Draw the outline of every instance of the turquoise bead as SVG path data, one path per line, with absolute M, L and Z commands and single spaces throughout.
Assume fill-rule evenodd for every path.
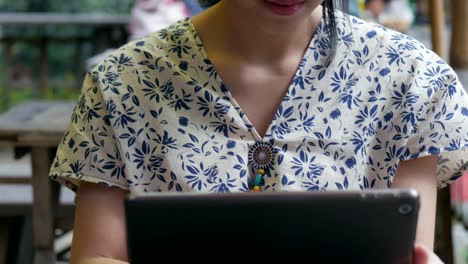
M 257 174 L 255 179 L 254 182 L 254 186 L 259 186 L 261 184 L 263 176 L 262 174 Z

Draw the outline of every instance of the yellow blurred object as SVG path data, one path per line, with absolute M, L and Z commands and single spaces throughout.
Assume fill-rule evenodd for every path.
M 358 0 L 358 3 L 359 9 L 361 13 L 365 11 L 366 9 L 366 7 L 365 0 Z

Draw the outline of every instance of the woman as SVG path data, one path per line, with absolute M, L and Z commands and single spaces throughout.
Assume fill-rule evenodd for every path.
M 422 199 L 414 256 L 417 263 L 439 263 L 433 252 L 436 190 L 454 181 L 465 170 L 467 138 L 467 98 L 452 69 L 433 53 L 411 38 L 335 11 L 333 1 L 307 0 L 215 0 L 202 2 L 211 7 L 195 17 L 181 21 L 169 28 L 126 45 L 109 57 L 88 74 L 69 129 L 59 149 L 50 176 L 76 191 L 78 195 L 72 254 L 72 263 L 118 263 L 127 261 L 123 200 L 129 192 L 180 191 L 309 191 L 377 188 L 416 188 Z
M 131 17 L 128 27 L 129 35 L 130 40 L 140 39 L 154 32 L 167 27 L 173 23 L 190 15 L 188 7 L 184 1 L 166 0 L 139 0 L 132 6 Z
M 375 20 L 378 20 L 378 18 L 383 11 L 384 11 L 385 5 L 386 4 L 390 1 L 388 0 L 367 0 L 366 2 L 365 0 L 366 10 L 369 11 L 372 16 Z

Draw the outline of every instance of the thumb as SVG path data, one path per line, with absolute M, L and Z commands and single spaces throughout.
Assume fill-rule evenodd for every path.
M 420 245 L 416 245 L 414 249 L 413 256 L 413 263 L 416 264 L 428 264 L 429 259 L 429 255 L 428 251 L 424 246 Z
M 413 263 L 416 264 L 443 264 L 443 263 L 437 255 L 432 251 L 423 245 L 419 244 L 417 244 L 414 249 L 413 256 Z

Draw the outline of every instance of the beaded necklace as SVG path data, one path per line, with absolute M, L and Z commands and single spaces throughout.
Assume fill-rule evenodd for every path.
M 274 153 L 272 145 L 268 143 L 261 141 L 256 141 L 255 144 L 250 147 L 249 152 L 249 161 L 252 166 L 256 171 L 256 175 L 254 179 L 253 184 L 252 191 L 256 192 L 260 191 L 260 187 L 264 180 L 264 176 L 266 175 L 266 171 L 271 167 L 274 161 Z

